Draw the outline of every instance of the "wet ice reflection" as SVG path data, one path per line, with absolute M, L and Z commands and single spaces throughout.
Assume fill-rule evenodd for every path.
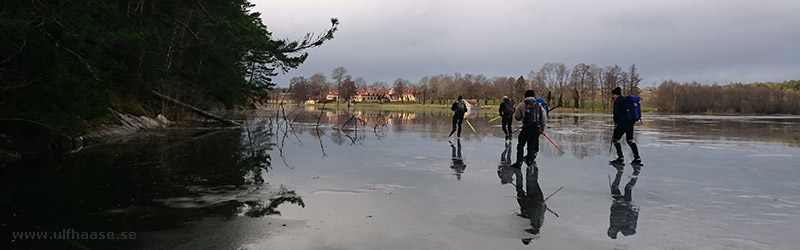
M 643 123 L 637 126 L 636 140 L 648 165 L 640 170 L 627 167 L 621 172 L 605 164 L 614 157 L 610 142 L 612 126 L 609 115 L 551 113 L 547 135 L 563 149 L 563 155 L 545 139 L 540 140 L 540 151 L 534 164 L 515 169 L 510 165 L 517 141 L 507 142 L 493 112 L 472 112 L 466 117 L 476 130 L 464 131 L 460 140 L 446 137 L 451 129 L 451 111 L 399 112 L 376 111 L 288 110 L 284 113 L 271 110 L 248 114 L 247 129 L 222 129 L 193 133 L 156 132 L 148 139 L 86 150 L 52 165 L 39 168 L 1 168 L 3 216 L 17 215 L 16 219 L 48 228 L 67 227 L 133 229 L 140 231 L 143 238 L 131 246 L 110 242 L 100 248 L 243 249 L 513 249 L 524 247 L 519 241 L 544 249 L 793 249 L 799 243 L 793 233 L 800 229 L 800 169 L 797 165 L 800 118 L 731 118 L 646 115 Z M 551 199 L 541 197 L 558 191 Z M 608 238 L 613 230 L 618 239 Z

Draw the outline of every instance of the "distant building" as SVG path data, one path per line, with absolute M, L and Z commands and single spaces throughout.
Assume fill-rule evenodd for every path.
M 326 99 L 328 101 L 335 101 L 339 99 L 339 90 L 337 89 L 332 91 L 327 94 Z
M 404 90 L 402 95 L 398 98 L 393 98 L 395 92 L 394 88 L 388 89 L 384 87 L 377 89 L 369 89 L 365 88 L 359 91 L 351 98 L 353 102 L 379 102 L 383 100 L 398 101 L 402 100 L 405 101 L 416 101 L 415 92 L 416 92 L 415 87 L 411 86 L 413 87 Z M 333 90 L 326 95 L 326 101 L 334 101 L 341 97 L 338 90 Z
M 416 91 L 415 86 L 412 85 L 410 88 L 407 88 L 403 89 L 403 93 L 398 97 L 395 88 L 391 88 L 388 92 L 388 96 L 390 97 L 391 101 L 405 101 L 416 102 L 417 100 L 416 96 Z
M 353 99 L 356 102 L 379 102 L 381 97 L 378 93 L 378 91 L 379 90 L 363 88 L 365 89 L 360 90 Z

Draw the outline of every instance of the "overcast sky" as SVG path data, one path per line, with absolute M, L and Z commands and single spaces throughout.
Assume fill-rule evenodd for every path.
M 324 73 L 329 79 L 333 69 L 343 65 L 353 77 L 364 77 L 368 84 L 378 81 L 390 83 L 401 77 L 415 83 L 425 76 L 459 73 L 482 74 L 490 78 L 496 76 L 526 76 L 532 70 L 537 71 L 547 62 L 563 63 L 569 67 L 582 62 L 603 67 L 616 64 L 626 69 L 632 64 L 636 64 L 643 79 L 641 86 L 646 87 L 670 79 L 683 82 L 715 83 L 800 80 L 800 0 L 727 0 L 593 1 L 559 0 L 545 1 L 517 0 L 482 1 L 474 0 L 406 0 L 400 1 L 356 0 L 250 0 L 275 38 L 297 40 L 309 32 L 320 33 L 330 26 L 330 17 L 338 18 L 341 24 L 334 38 L 320 47 L 308 50 L 309 58 L 298 68 L 274 78 L 275 82 L 284 88 L 292 77 Z

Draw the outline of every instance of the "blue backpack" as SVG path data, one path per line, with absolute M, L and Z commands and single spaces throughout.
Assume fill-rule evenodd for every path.
M 536 101 L 540 103 L 540 104 L 547 113 L 549 113 L 549 109 L 547 108 L 547 104 L 545 100 L 541 97 L 535 97 Z
M 641 118 L 641 112 L 640 97 L 635 95 L 631 95 L 624 97 L 623 102 L 625 106 L 626 112 L 626 116 L 625 114 L 624 120 L 634 121 L 639 121 Z

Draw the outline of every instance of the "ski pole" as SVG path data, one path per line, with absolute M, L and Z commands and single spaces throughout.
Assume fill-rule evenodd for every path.
M 545 207 L 547 211 L 551 212 L 552 213 L 557 217 L 559 217 L 559 215 L 548 207 Z
M 466 121 L 466 122 L 475 134 L 477 134 L 477 133 L 472 124 L 466 119 L 463 120 Z
M 547 110 L 547 114 L 548 113 L 553 110 L 561 106 L 560 104 L 558 105 L 557 105 L 552 108 Z
M 562 189 L 563 189 L 563 186 L 560 187 L 560 188 L 555 191 L 550 195 L 548 197 L 544 199 L 544 203 L 545 202 L 551 197 Z
M 545 136 L 545 138 L 549 140 L 553 146 L 554 145 L 562 154 L 564 153 L 562 149 L 551 140 L 544 132 L 540 130 L 540 133 Z

